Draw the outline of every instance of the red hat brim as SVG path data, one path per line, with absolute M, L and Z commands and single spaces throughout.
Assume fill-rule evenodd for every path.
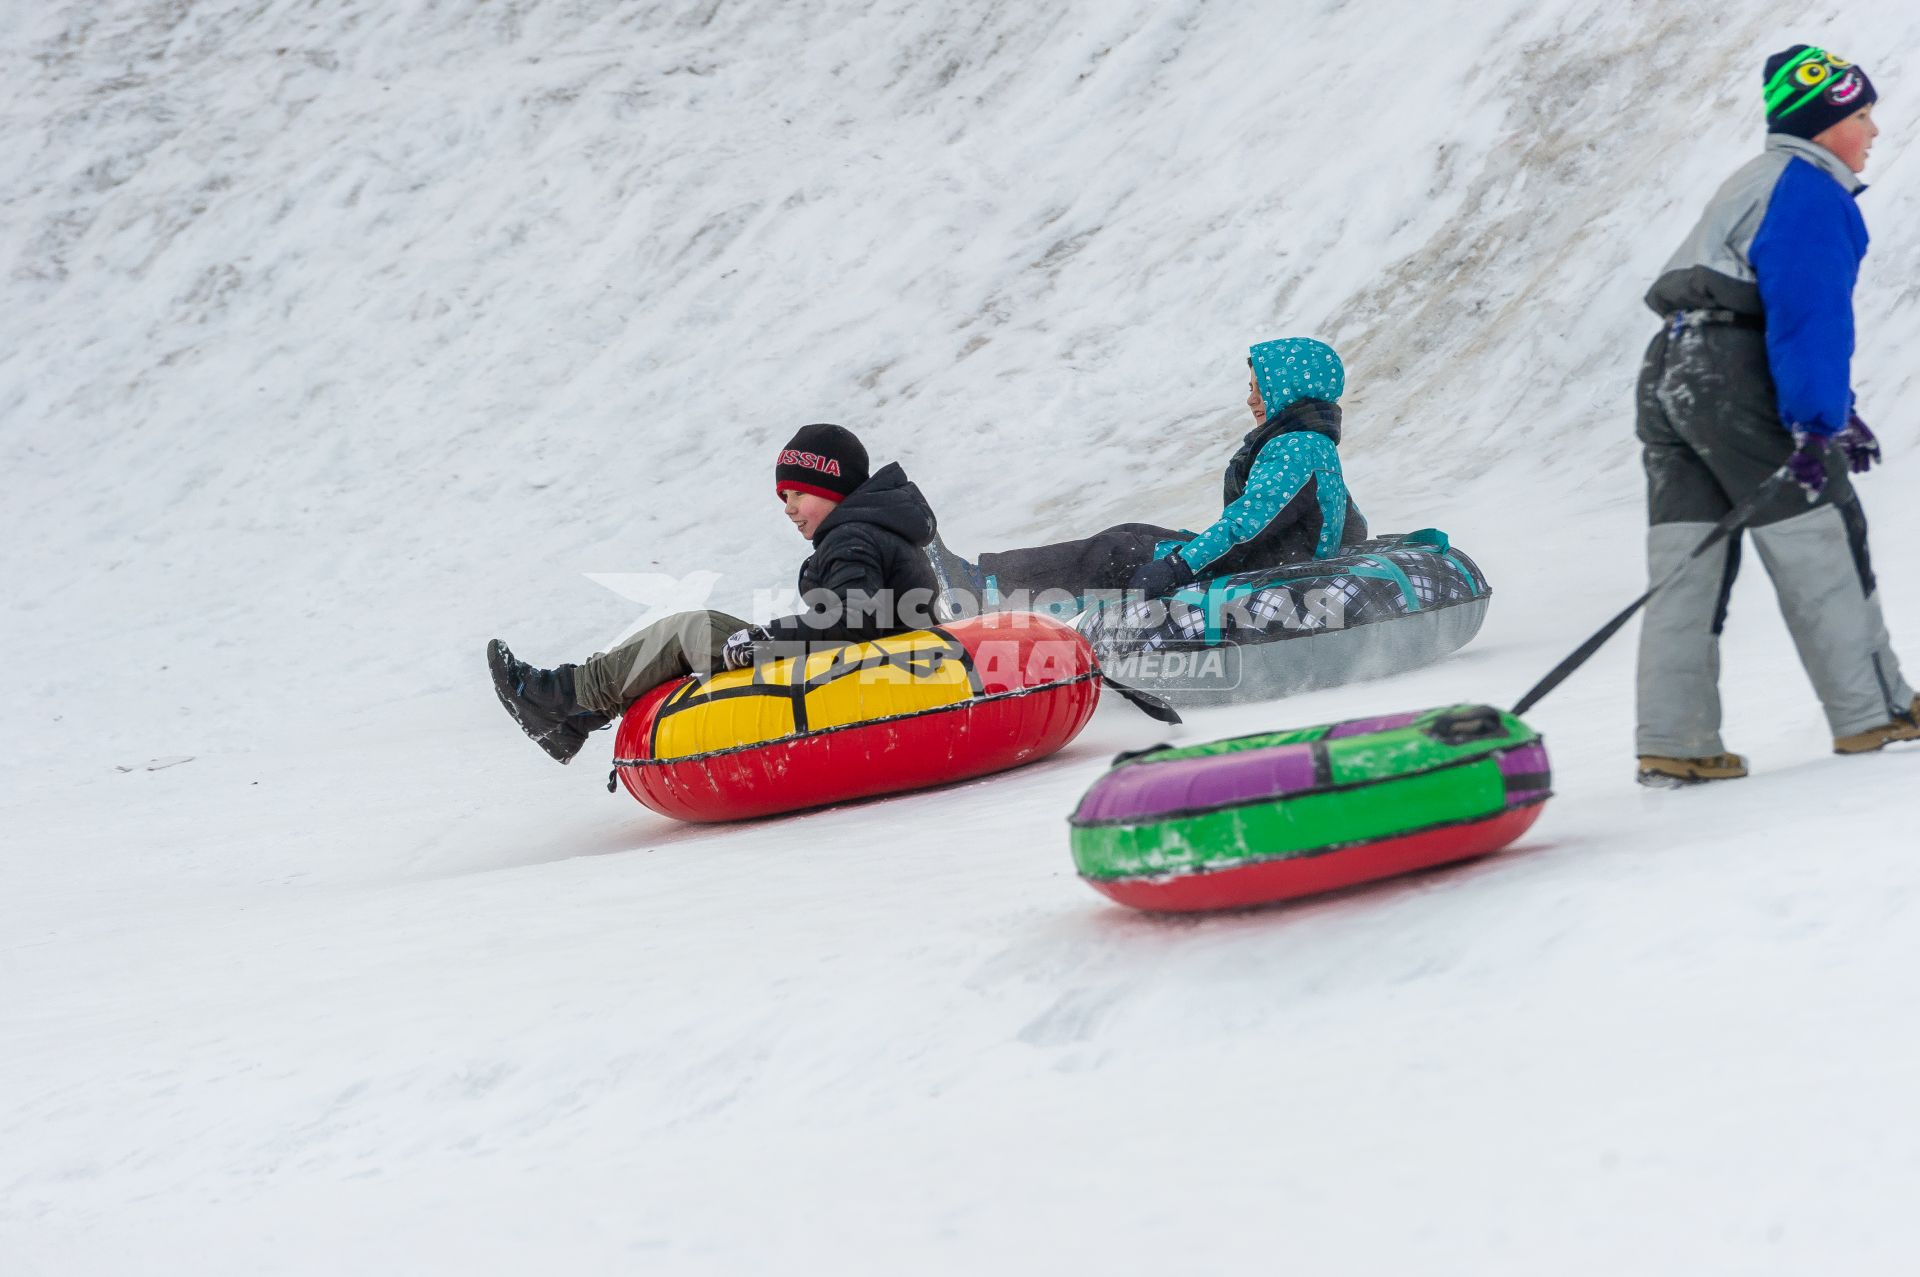
M 791 479 L 776 479 L 776 496 L 784 501 L 786 492 L 795 491 L 824 498 L 837 504 L 843 500 L 845 495 L 826 488 Z

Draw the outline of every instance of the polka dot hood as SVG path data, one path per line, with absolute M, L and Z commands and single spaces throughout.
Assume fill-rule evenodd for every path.
M 1250 347 L 1249 358 L 1270 420 L 1292 404 L 1309 399 L 1337 402 L 1345 388 L 1345 372 L 1340 358 L 1331 346 L 1315 339 L 1294 337 L 1264 342 Z

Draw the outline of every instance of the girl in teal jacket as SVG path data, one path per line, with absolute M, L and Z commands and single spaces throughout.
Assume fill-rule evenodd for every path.
M 1345 372 L 1337 353 L 1328 344 L 1309 338 L 1285 338 L 1251 346 L 1248 405 L 1256 423 L 1226 466 L 1222 514 L 1199 534 L 1146 524 L 1122 524 L 1081 540 L 982 555 L 971 577 L 990 593 L 1057 590 L 1079 595 L 1098 590 L 1134 589 L 1159 598 L 1197 579 L 1326 557 L 1367 538 L 1366 523 L 1347 492 L 1338 451 Z

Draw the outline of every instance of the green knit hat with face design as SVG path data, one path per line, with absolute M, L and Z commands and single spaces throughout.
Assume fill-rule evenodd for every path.
M 1877 101 L 1877 93 L 1863 69 L 1826 50 L 1799 43 L 1768 58 L 1763 73 L 1763 91 L 1769 131 L 1809 139 Z

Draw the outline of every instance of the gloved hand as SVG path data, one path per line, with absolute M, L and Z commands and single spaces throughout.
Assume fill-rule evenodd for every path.
M 1797 448 L 1787 460 L 1786 467 L 1794 481 L 1805 490 L 1810 502 L 1822 492 L 1827 482 L 1827 457 L 1831 442 L 1827 437 L 1803 431 L 1795 431 L 1793 437 Z
M 1163 558 L 1151 561 L 1135 571 L 1129 581 L 1128 590 L 1149 599 L 1167 597 L 1195 579 L 1196 575 L 1177 550 Z
M 1882 460 L 1881 448 L 1875 436 L 1856 412 L 1850 415 L 1847 426 L 1835 436 L 1835 440 L 1843 450 L 1852 473 L 1865 473 L 1873 465 Z
M 762 627 L 750 626 L 728 635 L 723 647 L 722 658 L 726 668 L 730 670 L 745 668 L 755 663 L 755 644 L 770 637 Z

